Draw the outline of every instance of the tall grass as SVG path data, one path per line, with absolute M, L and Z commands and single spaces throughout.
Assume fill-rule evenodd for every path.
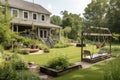
M 117 59 L 110 61 L 108 64 L 109 67 L 106 67 L 106 68 L 104 76 L 104 80 L 120 80 L 120 58 L 117 58 Z

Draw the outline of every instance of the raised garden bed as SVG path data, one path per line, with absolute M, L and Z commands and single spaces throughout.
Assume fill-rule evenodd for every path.
M 42 66 L 40 68 L 40 72 L 41 72 L 54 77 L 60 76 L 64 74 L 81 68 L 83 67 L 80 65 L 72 65 L 74 66 L 70 66 L 69 68 L 62 70 L 58 70 L 60 71 L 53 69 Z
M 107 59 L 111 58 L 111 55 L 109 54 L 105 54 L 107 55 L 103 55 L 95 57 L 91 59 L 90 57 L 85 57 L 87 58 L 82 59 L 83 62 L 94 63 Z

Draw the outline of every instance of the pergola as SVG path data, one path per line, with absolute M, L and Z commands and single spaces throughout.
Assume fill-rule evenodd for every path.
M 109 29 L 108 28 L 94 27 L 92 26 L 88 28 L 83 31 L 82 30 L 81 37 L 81 45 L 84 45 L 84 37 L 88 36 L 91 37 L 99 36 L 100 37 L 110 37 L 109 42 L 109 54 L 111 54 L 111 39 L 112 35 Z M 88 30 L 93 29 L 100 31 L 98 30 L 106 31 L 109 33 L 104 33 L 92 32 L 88 32 L 87 29 L 90 29 Z M 84 46 L 81 46 L 81 60 L 84 60 Z

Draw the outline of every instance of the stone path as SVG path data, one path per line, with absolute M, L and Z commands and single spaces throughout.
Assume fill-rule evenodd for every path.
M 93 66 L 102 62 L 104 62 L 112 59 L 114 58 L 110 58 L 102 61 L 100 61 L 96 63 L 91 64 L 93 63 L 81 62 L 77 62 L 74 64 L 78 65 L 76 64 L 81 64 L 82 65 L 82 69 L 85 69 Z
M 30 53 L 29 55 L 41 54 L 45 53 L 44 52 L 43 50 L 39 50 L 38 52 Z

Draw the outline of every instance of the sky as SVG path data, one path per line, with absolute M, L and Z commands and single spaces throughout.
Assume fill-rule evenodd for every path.
M 34 3 L 40 4 L 41 5 L 45 8 L 53 14 L 51 15 L 56 15 L 61 16 L 60 12 L 66 10 L 69 12 L 77 14 L 81 14 L 79 15 L 84 16 L 82 15 L 84 12 L 85 7 L 87 7 L 87 5 L 92 1 L 90 0 L 34 0 Z M 33 2 L 33 0 L 24 0 L 27 1 Z

